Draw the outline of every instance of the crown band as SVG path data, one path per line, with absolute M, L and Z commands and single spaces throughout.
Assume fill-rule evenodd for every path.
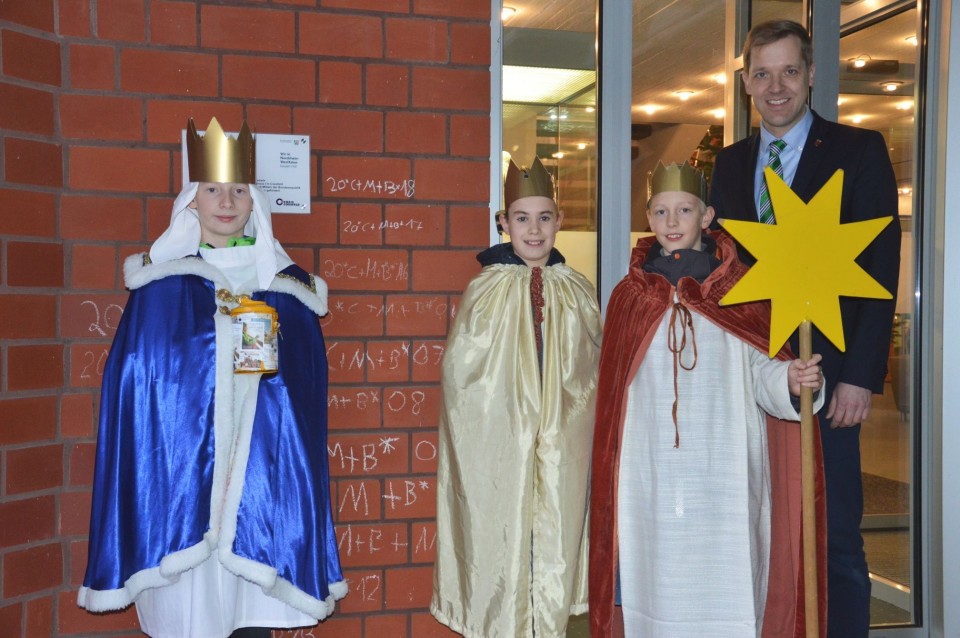
M 707 203 L 707 193 L 706 182 L 702 173 L 685 161 L 682 165 L 674 163 L 666 165 L 659 161 L 654 170 L 648 176 L 648 202 L 654 195 L 668 191 L 680 191 L 696 196 L 703 202 Z
M 226 135 L 215 116 L 208 125 L 204 135 L 200 136 L 191 117 L 188 122 L 187 133 L 187 145 L 189 178 L 191 182 L 255 183 L 255 141 L 245 121 L 235 139 Z

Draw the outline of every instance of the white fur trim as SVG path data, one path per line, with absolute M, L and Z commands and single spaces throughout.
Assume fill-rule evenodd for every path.
M 287 277 L 275 277 L 268 290 L 292 295 L 316 314 L 322 317 L 328 313 L 327 296 L 327 284 L 318 277 L 313 277 L 316 293 L 299 281 L 294 281 Z

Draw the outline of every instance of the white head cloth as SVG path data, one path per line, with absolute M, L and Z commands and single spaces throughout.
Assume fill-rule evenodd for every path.
M 201 230 L 198 211 L 188 205 L 196 198 L 198 182 L 191 182 L 185 186 L 174 202 L 170 224 L 166 231 L 152 244 L 149 254 L 152 262 L 159 263 L 197 254 L 201 239 Z M 268 288 L 275 275 L 293 263 L 273 234 L 268 200 L 256 186 L 249 184 L 253 202 L 253 210 L 244 230 L 244 234 L 256 238 L 255 250 L 258 283 L 261 289 Z

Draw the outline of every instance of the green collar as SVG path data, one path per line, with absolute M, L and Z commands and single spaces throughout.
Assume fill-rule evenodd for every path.
M 228 238 L 226 247 L 247 246 L 254 245 L 256 241 L 256 237 L 241 236 L 243 237 L 234 237 Z M 201 248 L 213 249 L 215 247 L 205 242 L 201 242 L 200 245 Z

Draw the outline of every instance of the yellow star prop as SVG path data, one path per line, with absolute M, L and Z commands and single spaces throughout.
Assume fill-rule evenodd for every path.
M 839 221 L 843 179 L 843 170 L 838 170 L 808 204 L 804 203 L 769 166 L 765 173 L 776 218 L 776 225 L 723 219 L 721 223 L 758 261 L 719 302 L 724 305 L 767 299 L 771 299 L 770 357 L 774 355 L 802 322 L 810 320 L 841 351 L 846 350 L 838 296 L 890 299 L 892 295 L 857 264 L 854 260 L 893 219 L 888 217 L 844 224 Z

